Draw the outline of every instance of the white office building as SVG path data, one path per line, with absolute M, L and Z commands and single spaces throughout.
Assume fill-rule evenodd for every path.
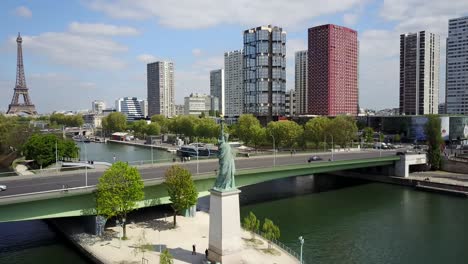
M 116 112 L 120 112 L 126 115 L 127 117 L 127 121 L 133 121 L 139 119 L 145 118 L 146 117 L 145 112 L 145 108 L 146 102 L 143 100 L 139 100 L 135 97 L 125 97 L 117 100 L 116 100 L 115 104 L 115 108 Z
M 216 70 L 210 71 L 210 95 L 214 97 L 218 98 L 219 104 L 218 108 L 221 113 L 224 114 L 225 112 L 225 73 L 224 69 L 220 69 Z
M 174 92 L 174 66 L 172 62 L 158 61 L 160 62 L 156 62 L 147 64 L 147 75 L 148 115 L 151 116 L 156 114 L 160 114 L 165 116 L 170 117 L 174 116 L 175 112 Z
M 307 67 L 308 63 L 308 50 L 300 51 L 295 53 L 295 85 L 296 107 L 296 114 L 307 114 L 308 110 L 308 91 L 307 87 L 308 73 Z
M 106 107 L 105 102 L 100 100 L 96 100 L 92 102 L 92 112 L 97 114 L 101 114 Z
M 292 89 L 288 91 L 287 91 L 285 95 L 285 112 L 286 116 L 292 116 L 296 115 L 297 110 L 296 108 L 297 102 L 296 91 Z
M 446 48 L 446 108 L 447 114 L 457 114 L 468 115 L 468 16 L 458 18 L 449 20 L 449 30 Z
M 204 94 L 193 93 L 189 96 L 184 98 L 184 115 L 195 115 L 199 116 L 203 113 L 207 116 L 216 111 L 219 111 L 219 98 Z
M 243 50 L 235 50 L 237 51 L 227 52 L 224 55 L 225 79 L 225 99 L 224 101 L 225 111 L 224 115 L 227 117 L 237 117 L 243 114 L 244 97 L 243 80 Z

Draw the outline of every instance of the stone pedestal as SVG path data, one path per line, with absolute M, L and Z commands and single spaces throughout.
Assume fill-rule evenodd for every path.
M 240 190 L 236 190 L 220 192 L 212 189 L 210 192 L 210 211 L 209 234 L 209 260 L 216 262 L 222 262 L 224 257 L 233 253 L 240 251 L 242 246 L 241 237 L 240 211 L 239 202 L 239 196 Z

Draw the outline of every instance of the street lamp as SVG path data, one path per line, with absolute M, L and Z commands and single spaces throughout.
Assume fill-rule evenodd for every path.
M 151 140 L 151 162 L 152 160 L 151 164 L 154 165 L 153 150 L 153 140 L 150 136 Z
M 83 140 L 82 142 L 84 147 L 85 153 L 85 163 L 86 161 L 85 168 L 85 184 L 86 188 L 88 186 L 88 182 L 87 167 L 88 163 L 87 156 L 87 149 L 86 144 Z
M 276 152 L 275 143 L 275 139 L 272 133 L 270 131 L 270 136 L 271 136 L 273 140 L 273 144 L 274 158 L 274 168 L 276 165 Z
M 198 140 L 198 136 L 197 138 L 196 146 L 197 162 L 197 174 L 199 174 L 199 149 Z
M 161 230 L 158 230 L 159 236 L 158 241 L 159 239 L 159 251 L 161 254 L 161 248 L 162 244 L 160 236 Z
M 379 132 L 379 157 L 382 157 L 382 143 L 381 136 L 381 132 Z
M 302 236 L 299 237 L 300 245 L 301 245 L 300 248 L 300 264 L 304 263 L 303 262 L 303 258 L 302 256 L 303 254 L 303 248 L 304 240 Z

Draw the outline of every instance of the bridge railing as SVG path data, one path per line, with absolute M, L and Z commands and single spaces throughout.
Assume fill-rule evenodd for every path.
M 261 237 L 268 242 L 275 245 L 288 254 L 294 258 L 298 259 L 298 263 L 300 259 L 300 254 L 289 247 L 287 246 L 283 243 L 275 239 L 273 240 L 268 239 L 264 237 L 262 232 L 258 231 L 257 231 L 253 233 Z M 303 258 L 302 263 L 302 264 L 306 264 L 306 262 Z

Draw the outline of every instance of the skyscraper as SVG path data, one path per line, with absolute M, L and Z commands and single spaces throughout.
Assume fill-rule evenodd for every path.
M 307 79 L 308 74 L 307 73 L 308 50 L 300 51 L 295 53 L 295 86 L 296 106 L 296 110 L 297 114 L 307 114 L 308 110 Z
M 308 114 L 334 116 L 342 114 L 357 115 L 358 111 L 358 43 L 356 31 L 345 27 L 329 24 L 308 28 L 308 110 Z
M 296 115 L 296 108 L 297 104 L 296 99 L 297 101 L 296 95 L 296 91 L 292 89 L 288 91 L 287 91 L 285 95 L 285 115 L 288 116 L 292 116 Z
M 272 120 L 273 116 L 285 115 L 286 70 L 286 63 L 285 59 L 286 51 L 286 33 L 282 28 L 269 25 L 250 29 L 244 31 L 244 100 L 244 112 L 253 114 L 259 117 L 266 117 L 267 121 Z
M 446 56 L 446 108 L 447 114 L 461 114 L 468 115 L 468 16 L 458 18 L 449 20 L 449 30 L 446 48 L 447 55 Z
M 237 117 L 243 114 L 244 99 L 243 76 L 243 50 L 235 50 L 237 51 L 227 52 L 224 55 L 225 81 L 225 116 L 230 117 Z
M 220 113 L 225 114 L 225 73 L 224 69 L 220 69 L 216 70 L 210 71 L 210 95 L 218 98 L 219 105 L 217 108 Z
M 151 116 L 156 114 L 160 114 L 169 117 L 173 116 L 175 112 L 174 93 L 174 67 L 172 62 L 158 61 L 160 62 L 156 62 L 147 64 L 147 83 L 148 105 L 148 115 Z
M 402 34 L 400 38 L 400 114 L 413 115 L 434 114 L 438 113 L 439 76 L 440 54 L 440 39 L 438 35 L 425 31 L 419 31 L 421 32 Z

